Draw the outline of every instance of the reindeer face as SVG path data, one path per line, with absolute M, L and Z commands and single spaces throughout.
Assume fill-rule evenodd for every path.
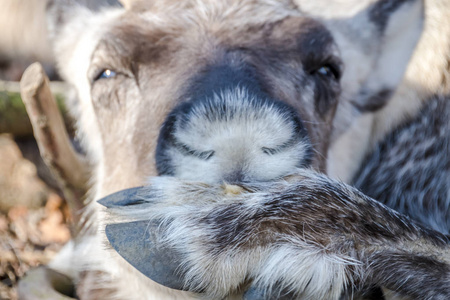
M 367 99 L 385 89 L 369 80 L 376 69 L 379 47 L 374 49 L 357 45 L 350 52 L 341 46 L 351 44 L 345 34 L 354 30 L 354 24 L 333 20 L 343 29 L 340 35 L 329 29 L 330 22 L 322 18 L 318 20 L 305 15 L 289 1 L 214 1 L 175 3 L 168 1 L 155 1 L 145 5 L 141 2 L 128 11 L 119 10 L 95 15 L 79 7 L 81 17 L 74 17 L 57 34 L 56 49 L 63 75 L 76 86 L 79 98 L 80 128 L 91 156 L 97 164 L 97 196 L 143 183 L 146 177 L 158 173 L 205 181 L 269 180 L 285 175 L 297 167 L 309 166 L 325 172 L 326 155 L 333 129 L 333 122 L 339 101 L 346 107 L 362 98 Z M 359 16 L 355 20 L 365 19 L 364 30 L 381 38 L 383 34 L 373 20 Z M 347 72 L 346 63 L 353 58 L 365 58 L 364 65 Z M 366 40 L 353 32 L 351 36 L 359 44 Z M 348 82 L 356 76 L 361 90 Z M 65 8 L 54 8 L 60 16 L 65 14 Z
M 99 124 L 103 141 L 110 143 L 104 158 L 116 156 L 118 147 L 113 146 L 117 141 L 110 131 L 120 131 L 123 124 L 116 120 L 129 120 L 136 123 L 126 130 L 140 130 L 135 134 L 146 139 L 130 143 L 146 147 L 135 150 L 140 162 L 153 161 L 156 140 L 159 135 L 156 157 L 156 164 L 160 174 L 169 174 L 188 179 L 211 181 L 223 180 L 234 181 L 255 179 L 268 180 L 285 175 L 296 167 L 309 165 L 312 160 L 314 166 L 323 170 L 326 150 L 332 121 L 340 89 L 341 60 L 329 31 L 317 21 L 294 14 L 284 14 L 264 25 L 246 22 L 231 13 L 230 17 L 202 22 L 174 23 L 170 30 L 145 18 L 138 22 L 132 22 L 137 14 L 129 14 L 129 22 L 114 27 L 99 43 L 93 54 L 93 63 L 90 67 L 89 76 L 92 86 L 92 100 L 97 119 L 110 121 Z M 161 122 L 170 111 L 170 115 L 158 135 Z M 231 24 L 243 24 L 238 28 L 230 28 Z M 313 142 L 316 152 L 311 152 Z
M 319 154 L 325 151 L 340 88 L 339 83 L 341 63 L 330 33 L 319 23 L 307 18 L 290 16 L 279 21 L 257 28 L 245 28 L 238 34 L 243 40 L 222 40 L 221 36 L 230 34 L 220 32 L 209 37 L 203 36 L 209 50 L 204 49 L 205 42 L 198 45 L 197 53 L 208 53 L 209 59 L 202 58 L 196 63 L 197 71 L 183 81 L 176 108 L 171 112 L 160 132 L 156 155 L 156 164 L 160 174 L 168 174 L 187 179 L 193 179 L 210 182 L 225 181 L 269 180 L 285 175 L 297 167 L 313 164 L 316 168 L 323 168 L 324 159 Z M 316 152 L 312 151 L 311 141 L 315 144 Z M 308 47 L 312 43 L 318 47 Z

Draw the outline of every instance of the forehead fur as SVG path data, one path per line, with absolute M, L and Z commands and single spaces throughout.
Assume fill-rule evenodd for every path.
M 243 23 L 261 23 L 262 20 L 275 20 L 297 12 L 296 6 L 292 0 L 224 0 L 220 1 L 212 0 L 186 0 L 182 1 L 174 0 L 158 0 L 154 1 L 138 1 L 129 12 L 134 12 L 159 15 L 159 21 L 171 24 L 181 22 L 185 23 L 191 21 L 200 23 L 214 20 L 219 21 L 232 18 L 237 19 L 241 19 Z
M 116 25 L 110 28 L 110 32 L 123 41 L 124 46 L 129 48 L 135 46 L 141 47 L 152 44 L 156 46 L 163 44 L 162 38 L 167 39 L 173 39 L 181 35 L 187 39 L 204 34 L 211 34 L 222 37 L 222 39 L 232 41 L 239 37 L 238 32 L 251 31 L 252 37 L 260 39 L 265 27 L 273 27 L 283 20 L 290 17 L 298 17 L 303 16 L 291 1 L 247 0 L 236 0 L 214 1 L 209 0 L 197 1 L 180 1 L 153 1 L 149 3 L 140 2 L 139 9 L 135 8 L 127 11 L 117 20 Z M 290 26 L 305 27 L 306 31 L 312 27 L 319 27 L 318 22 L 310 19 L 308 23 L 301 24 L 297 23 Z M 293 30 L 285 26 L 278 33 L 280 37 Z M 188 48 L 190 44 L 195 44 L 198 40 L 194 40 L 188 44 L 182 45 Z M 136 44 L 137 38 L 147 38 L 147 40 L 141 40 Z
M 303 16 L 290 1 L 229 1 L 205 1 L 187 1 L 181 5 L 171 5 L 170 1 L 158 6 L 158 2 L 147 4 L 146 9 L 126 11 L 103 35 L 94 52 L 92 63 L 96 70 L 108 67 L 120 67 L 132 71 L 137 78 L 137 67 L 143 65 L 167 66 L 164 71 L 168 74 L 174 56 L 187 58 L 191 61 L 197 61 L 198 66 L 209 66 L 217 64 L 232 63 L 227 57 L 230 50 L 238 50 L 247 54 L 250 63 L 257 65 L 262 63 L 265 68 L 271 68 L 269 61 L 282 57 L 298 62 L 314 64 L 321 63 L 326 55 L 337 53 L 332 36 L 325 26 L 316 20 Z M 113 66 L 102 65 L 105 61 Z M 194 69 L 189 71 L 189 77 L 193 74 Z M 191 64 L 177 64 L 186 67 Z M 174 54 L 180 50 L 183 54 Z

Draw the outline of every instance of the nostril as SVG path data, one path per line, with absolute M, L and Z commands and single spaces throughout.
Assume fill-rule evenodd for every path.
M 301 141 L 301 137 L 295 134 L 293 134 L 290 139 L 283 143 L 273 148 L 271 147 L 262 147 L 261 149 L 263 152 L 264 153 L 268 155 L 274 155 L 278 153 L 282 152 L 293 147 Z
M 278 152 L 278 150 L 273 148 L 263 147 L 261 149 L 263 152 L 264 153 L 268 155 L 273 155 Z
M 196 150 L 181 142 L 175 140 L 174 144 L 177 148 L 179 150 L 182 152 L 187 155 L 196 157 L 203 160 L 208 160 L 215 154 L 215 150 L 202 151 Z
M 215 151 L 213 150 L 208 151 L 200 152 L 198 156 L 200 156 L 198 157 L 205 160 L 209 160 L 215 153 Z

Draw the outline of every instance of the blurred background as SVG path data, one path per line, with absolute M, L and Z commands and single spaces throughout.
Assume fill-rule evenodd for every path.
M 67 207 L 55 180 L 41 158 L 25 108 L 21 100 L 19 82 L 24 71 L 32 62 L 40 61 L 51 81 L 51 89 L 63 114 L 68 132 L 73 136 L 72 120 L 68 117 L 64 105 L 67 88 L 60 80 L 55 68 L 50 44 L 47 36 L 45 10 L 49 0 L 0 0 L 0 299 L 17 299 L 16 287 L 18 278 L 24 275 L 27 270 L 35 266 L 49 262 L 71 236 L 69 228 L 70 218 Z M 116 0 L 84 0 L 86 5 L 96 9 L 105 3 L 119 5 Z
M 36 61 L 41 62 L 51 80 L 55 82 L 59 79 L 55 70 L 46 30 L 45 11 L 47 0 L 0 0 L 0 299 L 17 299 L 16 282 L 28 269 L 38 265 L 47 263 L 70 238 L 68 223 L 69 214 L 60 192 L 49 171 L 40 157 L 38 148 L 33 136 L 32 128 L 20 96 L 19 82 L 23 72 L 28 65 Z M 61 82 L 56 82 L 57 87 L 61 86 Z M 60 93 L 59 97 L 60 101 L 64 96 Z

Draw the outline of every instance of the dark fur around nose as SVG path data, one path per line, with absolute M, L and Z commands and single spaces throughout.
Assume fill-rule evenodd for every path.
M 246 65 L 221 64 L 207 69 L 192 80 L 184 95 L 181 97 L 180 104 L 172 110 L 161 128 L 156 151 L 156 165 L 160 175 L 176 175 L 170 153 L 170 149 L 176 148 L 188 155 L 207 160 L 214 154 L 214 149 L 204 152 L 193 149 L 177 140 L 176 132 L 181 129 L 189 128 L 195 123 L 191 120 L 196 119 L 195 126 L 201 126 L 213 122 L 231 123 L 237 120 L 243 124 L 250 123 L 258 118 L 263 119 L 265 114 L 276 114 L 282 122 L 289 124 L 296 136 L 289 142 L 294 143 L 300 140 L 309 143 L 308 135 L 299 115 L 295 109 L 279 100 L 273 98 L 266 89 L 267 85 L 259 78 L 257 72 L 253 67 Z M 302 166 L 310 165 L 311 153 L 306 153 L 307 160 L 303 162 Z M 233 173 L 232 180 L 242 179 L 243 175 Z M 232 124 L 229 130 L 233 130 Z

